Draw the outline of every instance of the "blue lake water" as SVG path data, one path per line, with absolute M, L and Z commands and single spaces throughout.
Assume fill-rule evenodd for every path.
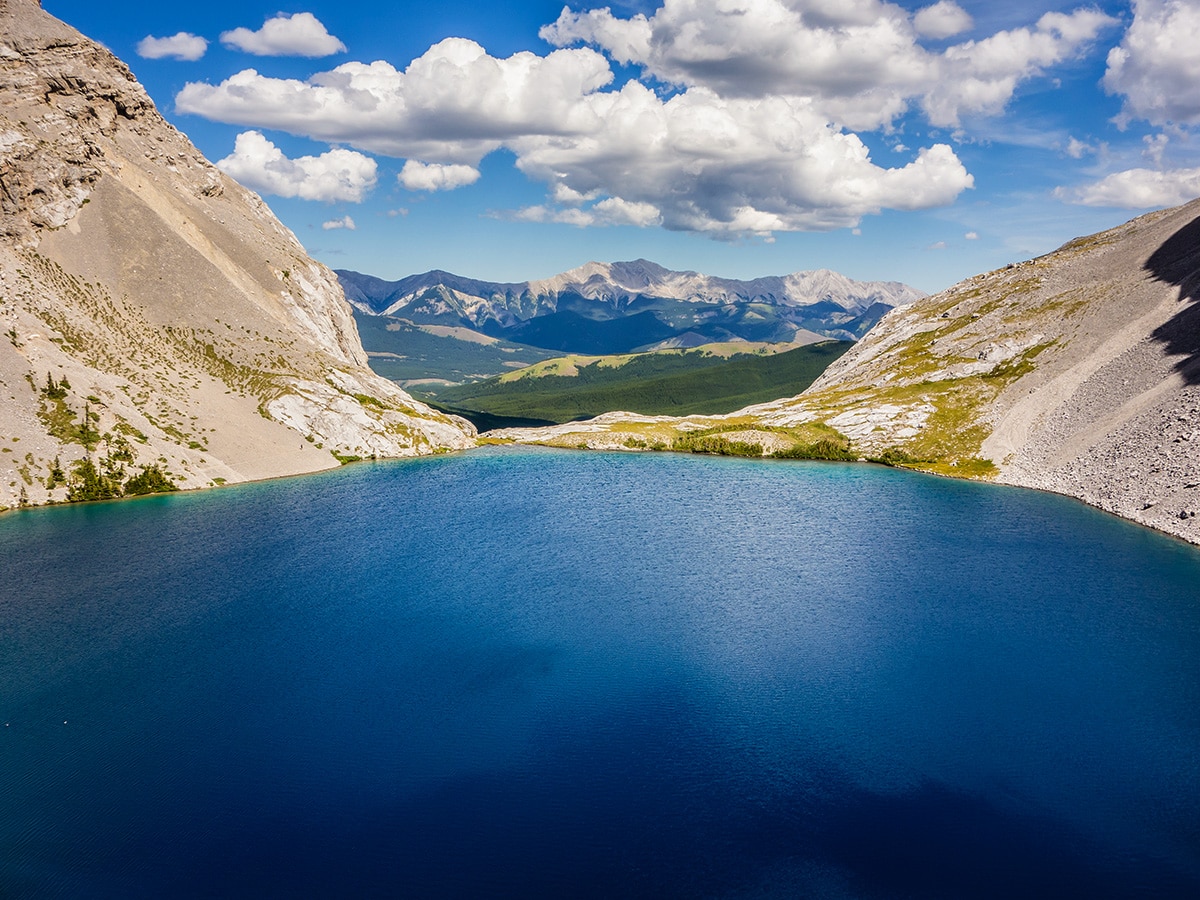
M 764 462 L 673 455 L 498 450 L 387 464 L 198 494 L 32 511 L 0 519 L 0 897 L 92 897 L 1200 897 L 1200 552 L 1059 497 L 857 465 Z

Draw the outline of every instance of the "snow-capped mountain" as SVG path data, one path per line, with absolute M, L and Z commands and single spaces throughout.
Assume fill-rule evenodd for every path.
M 827 269 L 745 280 L 729 279 L 689 271 L 675 272 L 647 260 L 609 263 L 593 262 L 549 278 L 518 283 L 484 282 L 437 270 L 391 282 L 347 270 L 338 271 L 348 300 L 363 314 L 392 316 L 423 324 L 459 325 L 515 341 L 554 349 L 585 352 L 621 352 L 671 341 L 689 344 L 736 339 L 788 341 L 801 329 L 840 339 L 857 339 L 889 309 L 923 298 L 924 293 L 898 282 L 859 282 Z
M 349 301 L 364 313 L 392 315 L 431 290 L 443 295 L 448 303 L 471 309 L 478 324 L 478 313 L 501 319 L 501 309 L 515 311 L 513 300 L 525 300 L 515 308 L 529 308 L 536 316 L 555 309 L 558 296 L 569 294 L 617 307 L 637 298 L 671 299 L 710 304 L 751 303 L 798 307 L 830 302 L 855 315 L 878 303 L 892 307 L 909 303 L 926 295 L 921 291 L 896 281 L 855 281 L 828 268 L 746 280 L 731 279 L 688 271 L 673 271 L 645 259 L 625 262 L 591 262 L 549 278 L 516 283 L 486 282 L 436 270 L 391 282 L 347 270 L 338 270 Z

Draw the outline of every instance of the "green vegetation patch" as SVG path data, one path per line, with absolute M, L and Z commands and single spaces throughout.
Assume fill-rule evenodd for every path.
M 850 450 L 850 440 L 831 427 L 821 424 L 811 424 L 792 428 L 754 424 L 727 424 L 681 434 L 672 442 L 670 449 L 681 452 L 702 453 L 735 456 L 769 457 L 783 459 L 855 460 L 859 457 Z
M 352 395 L 361 405 L 368 406 L 372 406 L 379 409 L 385 409 L 389 406 L 375 396 L 359 393 L 355 393 Z
M 89 456 L 76 461 L 72 466 L 71 474 L 66 480 L 68 502 L 81 502 L 177 491 L 178 487 L 165 471 L 156 464 L 142 467 L 139 473 L 124 480 L 124 468 L 107 455 L 101 459 L 99 467 Z M 55 487 L 62 473 L 57 460 L 46 487 Z
M 88 456 L 73 463 L 71 474 L 67 484 L 67 498 L 69 502 L 78 502 L 118 498 L 123 495 L 123 486 L 118 474 L 105 471 L 106 466 L 98 468 Z
M 618 367 L 603 364 L 602 358 L 586 364 L 577 358 L 577 373 L 571 376 L 545 375 L 534 379 L 509 376 L 440 391 L 437 399 L 443 406 L 469 419 L 475 413 L 553 423 L 564 423 L 618 410 L 648 415 L 724 414 L 754 403 L 768 402 L 800 393 L 852 345 L 848 342 L 828 341 L 773 355 L 748 354 L 726 360 L 704 352 L 639 354 Z
M 377 374 L 397 382 L 422 398 L 437 397 L 445 386 L 478 381 L 558 355 L 554 352 L 500 340 L 488 343 L 431 333 L 404 319 L 355 313 L 355 318 L 363 346 L 368 353 L 370 366 Z
M 140 473 L 129 478 L 124 485 L 124 493 L 130 496 L 157 493 L 173 492 L 178 490 L 177 486 L 156 463 L 142 468 Z
M 67 401 L 70 386 L 65 377 L 57 383 L 48 373 L 46 384 L 40 391 L 41 401 L 38 412 L 39 419 L 49 434 L 63 443 L 75 443 L 83 446 L 90 451 L 102 437 L 93 426 L 99 423 L 99 415 L 92 411 L 92 403 L 86 400 L 82 406 L 80 420 L 76 422 L 77 414 Z
M 876 461 L 960 477 L 988 477 L 998 471 L 992 463 L 979 457 L 980 448 L 992 429 L 981 420 L 983 411 L 1008 383 L 1005 378 L 972 377 L 891 387 L 868 392 L 827 394 L 816 398 L 831 416 L 845 408 L 864 404 L 893 404 L 904 408 L 926 403 L 933 408 L 922 429 L 913 437 L 897 441 L 872 458 Z

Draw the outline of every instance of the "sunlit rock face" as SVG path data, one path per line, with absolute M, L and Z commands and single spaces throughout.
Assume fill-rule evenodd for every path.
M 349 306 L 334 273 L 312 259 L 260 198 L 223 175 L 180 133 L 165 121 L 127 67 L 111 53 L 46 13 L 32 0 L 0 2 L 0 276 L 0 390 L 4 395 L 0 442 L 11 449 L 0 462 L 0 507 L 65 499 L 66 487 L 45 487 L 56 457 L 65 473 L 83 456 L 109 460 L 129 473 L 154 463 L 169 472 L 182 488 L 327 469 L 347 456 L 403 456 L 474 445 L 472 426 L 433 411 L 369 370 Z M 63 397 L 48 396 L 47 384 L 68 384 Z

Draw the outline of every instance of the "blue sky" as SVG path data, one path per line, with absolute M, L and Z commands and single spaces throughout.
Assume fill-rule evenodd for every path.
M 502 4 L 373 2 L 150 4 L 42 0 L 45 9 L 105 44 L 129 64 L 166 116 L 211 159 L 260 193 L 315 257 L 330 265 L 392 278 L 436 268 L 493 281 L 546 277 L 589 260 L 649 258 L 672 268 L 743 278 L 825 267 L 862 279 L 898 279 L 930 291 L 1200 193 L 1200 1 L 1058 2 L 823 0 L 687 0 L 563 5 L 561 0 Z

